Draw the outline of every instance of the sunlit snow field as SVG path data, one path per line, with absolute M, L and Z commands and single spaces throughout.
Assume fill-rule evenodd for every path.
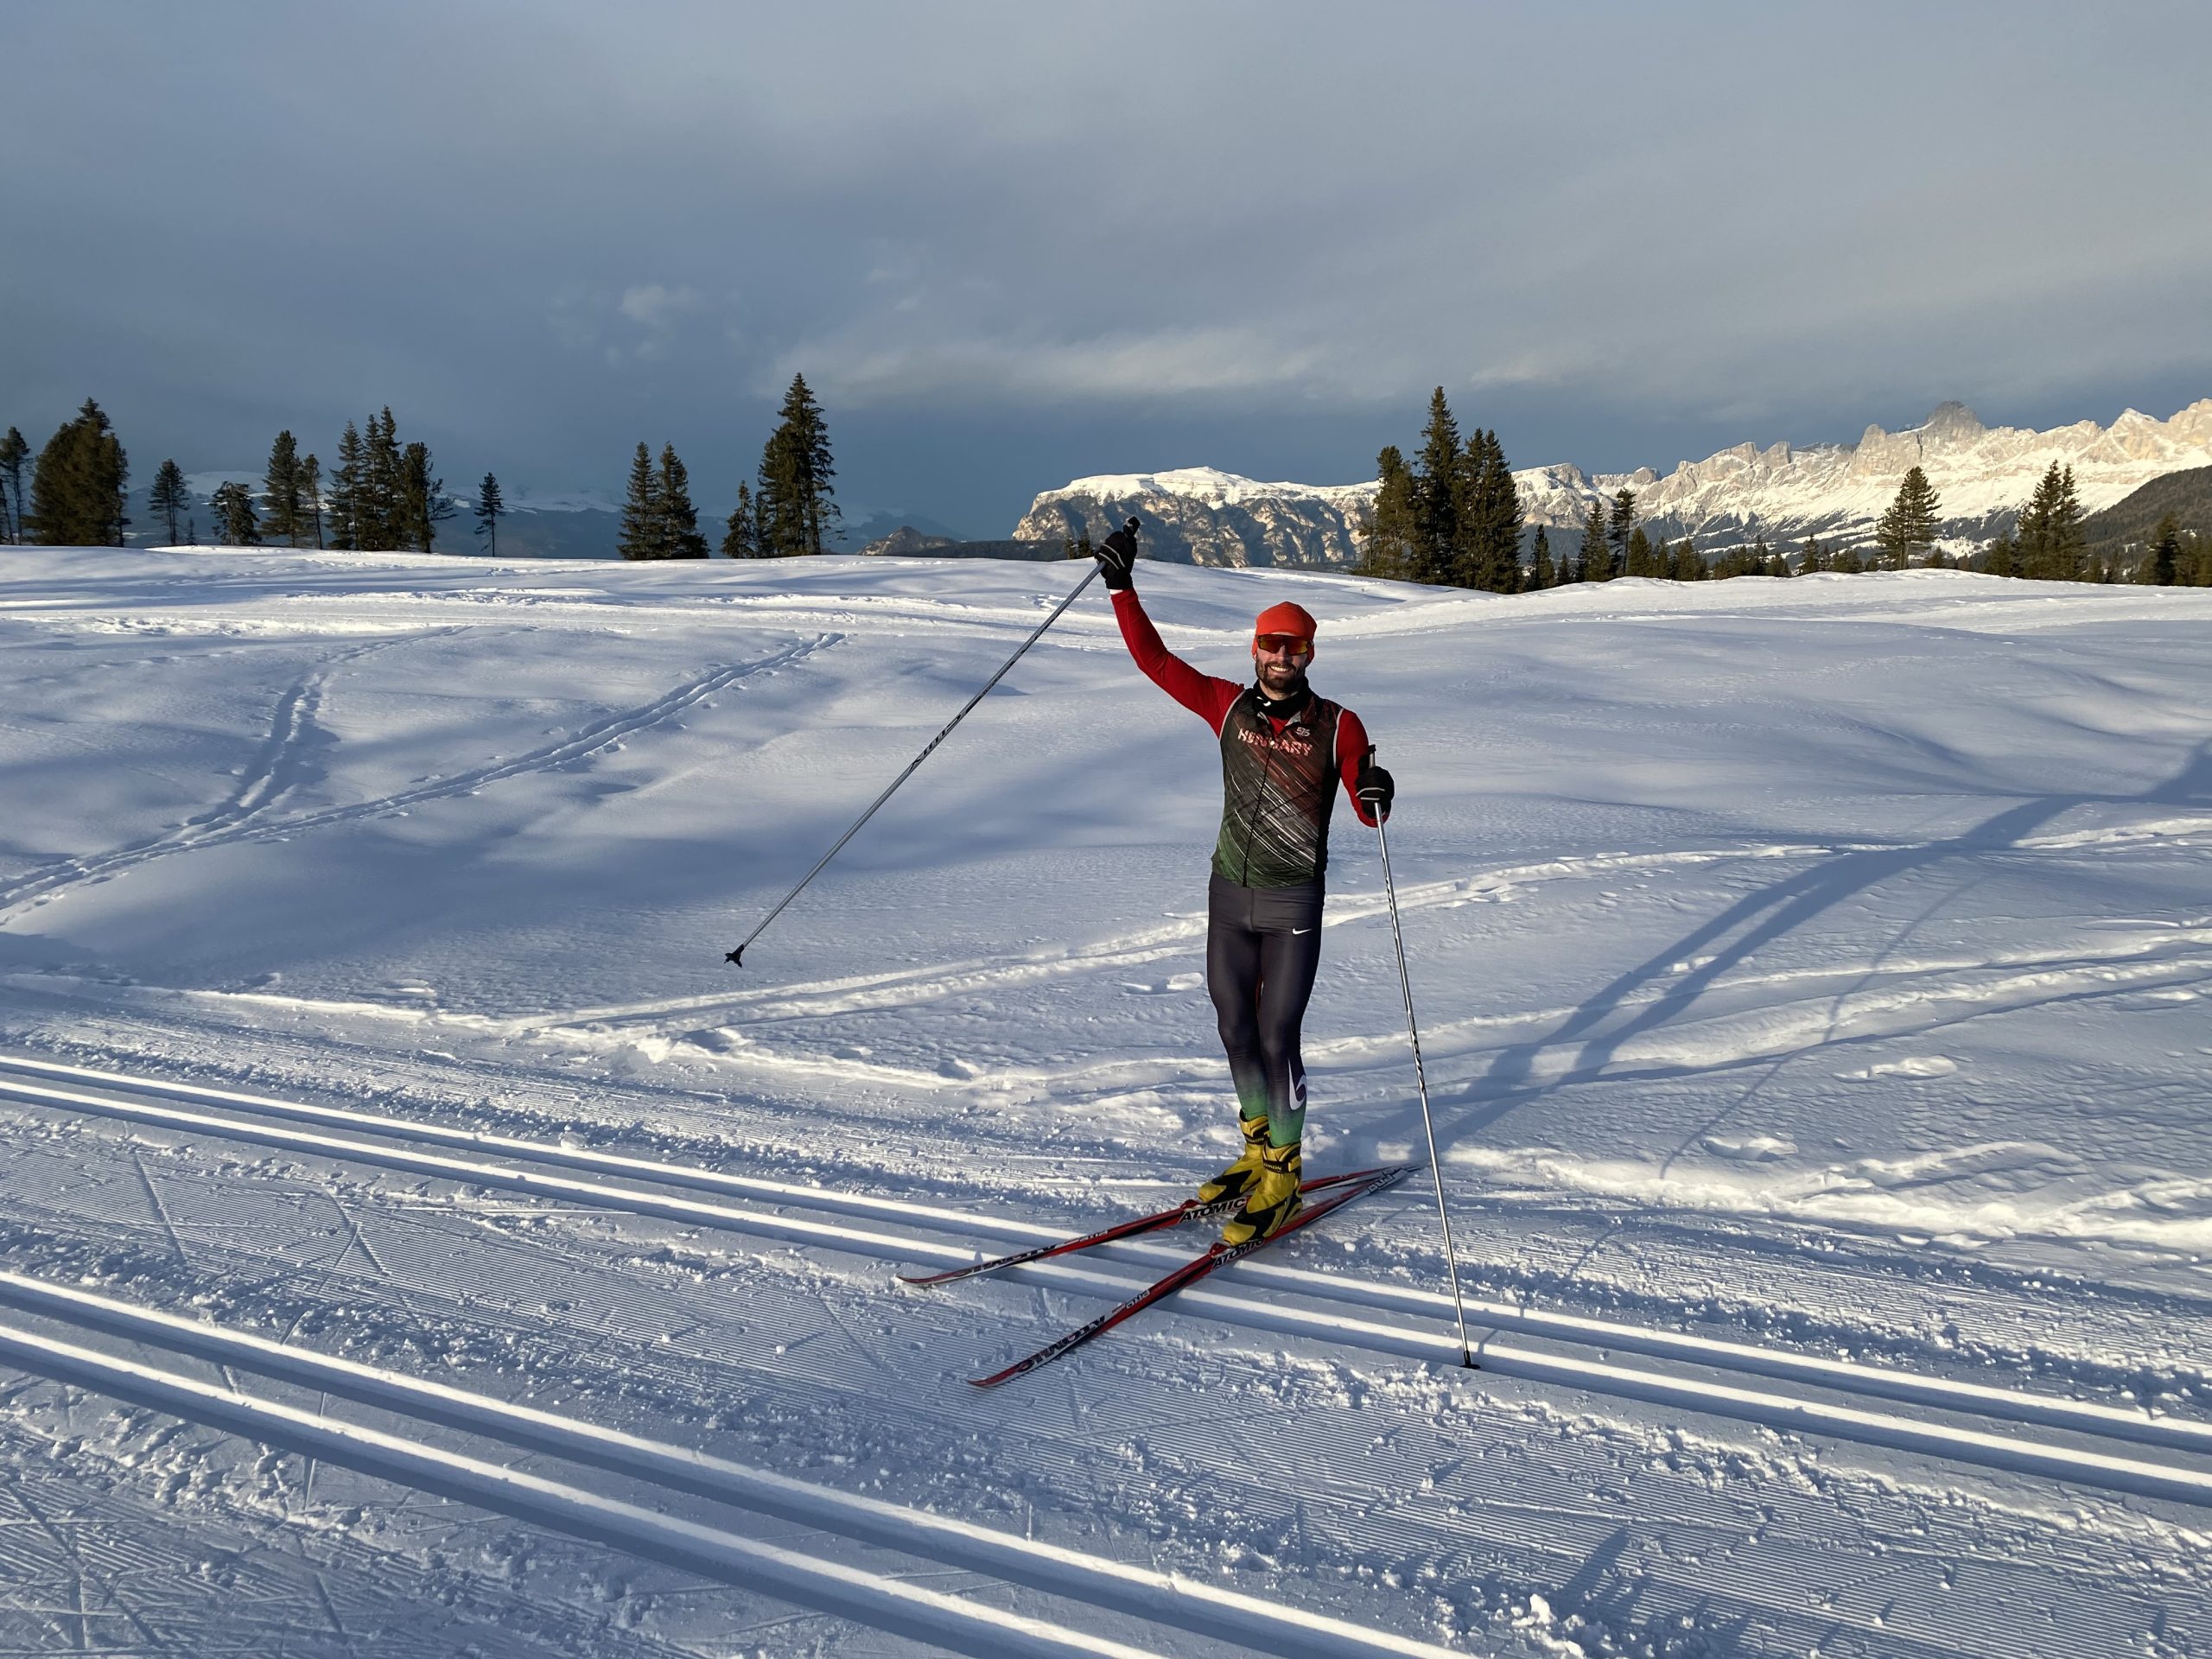
M 1136 673 L 1095 585 L 734 968 L 722 957 L 1083 575 L 1080 566 L 849 559 L 636 568 L 360 555 L 0 549 L 0 1048 L 16 1056 L 460 1125 L 1072 1230 L 1174 1198 L 1231 1146 L 1235 1116 L 1202 982 L 1205 882 L 1220 793 L 1213 736 Z M 2212 594 L 2005 582 L 1954 572 L 1586 587 L 1508 599 L 1332 576 L 1141 566 L 1140 589 L 1173 650 L 1239 678 L 1251 615 L 1290 597 L 1321 618 L 1315 684 L 1361 713 L 1401 789 L 1390 848 L 1463 1280 L 1478 1298 L 2211 1422 Z M 962 1385 L 1107 1306 L 1039 1281 L 902 1292 L 878 1255 L 564 1205 L 37 1103 L 0 1066 L 0 1268 L 67 1280 L 802 1475 L 1475 1653 L 2184 1654 L 2205 1641 L 2205 1507 L 1774 1421 L 1534 1382 L 1194 1308 L 1160 1310 L 1035 1377 L 984 1395 Z M 0 1369 L 0 1538 L 31 1537 L 0 1580 L 0 1647 L 212 1651 L 285 1629 L 296 1652 L 906 1652 L 906 1640 Z M 1338 810 L 1322 971 L 1308 1019 L 1309 1170 L 1426 1156 L 1375 837 Z M 1445 1264 L 1426 1175 L 1264 1258 L 1365 1284 L 1440 1288 Z M 1236 1652 L 1217 1638 L 944 1573 L 937 1586 L 1156 1652 Z M 136 1566 L 103 1580 L 40 1529 L 60 1518 Z M 1258 1309 L 1301 1294 L 1255 1268 L 1224 1282 Z M 207 1561 L 255 1576 L 251 1595 L 213 1592 Z

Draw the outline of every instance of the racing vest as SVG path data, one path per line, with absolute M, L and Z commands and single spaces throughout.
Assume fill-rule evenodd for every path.
M 1218 731 L 1224 772 L 1224 812 L 1211 868 L 1225 880 L 1250 887 L 1280 887 L 1319 880 L 1325 868 L 1330 816 L 1339 782 L 1336 744 L 1341 707 L 1309 691 L 1305 707 L 1280 728 L 1261 710 L 1256 688 L 1247 687 L 1230 707 Z

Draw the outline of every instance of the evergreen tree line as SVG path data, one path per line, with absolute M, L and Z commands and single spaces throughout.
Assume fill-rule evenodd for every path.
M 349 422 L 340 443 L 340 465 L 326 480 L 317 455 L 302 454 L 289 429 L 276 435 L 258 492 L 235 480 L 224 482 L 210 499 L 214 533 L 226 544 L 432 551 L 437 525 L 454 512 L 425 443 L 401 443 L 388 406 L 368 421 L 365 436 Z M 105 413 L 89 397 L 74 417 L 60 427 L 37 455 L 26 491 L 23 474 L 29 446 L 12 426 L 0 441 L 0 531 L 8 540 L 51 545 L 123 545 L 127 528 L 128 458 Z M 160 465 L 149 492 L 149 508 L 170 543 L 198 539 L 191 492 L 179 464 L 168 458 Z
M 1421 448 L 1410 463 L 1395 445 L 1377 456 L 1378 492 L 1368 518 L 1360 574 L 1506 593 L 1631 577 L 1684 581 L 1949 567 L 1953 563 L 1938 547 L 1942 502 L 1922 467 L 1911 467 L 1878 522 L 1869 553 L 1808 537 L 1796 555 L 1769 544 L 1764 534 L 1709 558 L 1687 537 L 1677 543 L 1653 537 L 1637 518 L 1636 492 L 1624 488 L 1591 503 L 1576 549 L 1555 559 L 1546 527 L 1538 524 L 1523 557 L 1523 510 L 1495 431 L 1478 429 L 1463 444 L 1443 390 L 1433 391 Z M 2183 529 L 2172 513 L 2159 521 L 2150 545 L 2131 556 L 2092 550 L 2070 468 L 2053 462 L 2010 530 L 1964 564 L 1982 573 L 2044 580 L 2212 586 L 2212 538 Z
M 258 493 L 236 480 L 224 482 L 210 499 L 218 540 L 225 545 L 434 552 L 437 525 L 454 515 L 454 506 L 435 471 L 430 449 L 420 441 L 401 444 L 393 412 L 387 405 L 366 419 L 365 430 L 349 420 L 338 442 L 338 464 L 326 479 L 318 455 L 301 453 L 293 432 L 282 429 L 274 440 Z M 165 461 L 149 498 L 173 542 L 177 537 L 177 517 L 190 507 L 189 493 L 174 461 Z
M 795 375 L 779 411 L 778 423 L 766 442 L 752 486 L 740 483 L 736 505 L 726 522 L 719 550 L 725 557 L 759 558 L 820 554 L 841 518 L 834 491 L 834 458 L 823 413 L 802 375 Z M 687 471 L 671 445 L 664 444 L 657 465 L 642 441 L 632 455 L 617 550 L 626 560 L 705 558 L 709 551 L 689 492 Z
M 1463 442 L 1443 389 L 1433 391 L 1421 448 L 1410 464 L 1395 445 L 1385 448 L 1376 458 L 1380 491 L 1367 524 L 1363 574 L 1510 594 L 1527 585 L 1519 545 L 1525 512 L 1496 431 L 1477 428 Z
M 1495 431 L 1478 429 L 1463 441 L 1441 387 L 1433 391 L 1421 448 L 1410 463 L 1395 445 L 1377 456 L 1379 493 L 1367 523 L 1362 574 L 1508 593 L 1629 576 L 1686 581 L 1948 566 L 1936 543 L 1942 503 L 1920 466 L 1910 467 L 1877 527 L 1871 556 L 1808 537 L 1794 558 L 1761 537 L 1708 559 L 1691 540 L 1654 539 L 1637 518 L 1637 494 L 1627 488 L 1591 504 L 1577 549 L 1554 559 L 1546 526 L 1536 524 L 1523 561 L 1524 508 Z M 226 544 L 434 552 L 437 526 L 454 513 L 424 442 L 402 442 L 388 405 L 359 427 L 346 423 L 327 482 L 315 454 L 302 454 L 289 429 L 276 435 L 259 492 L 226 481 L 211 499 L 217 539 Z M 30 446 L 13 426 L 0 439 L 0 540 L 53 545 L 123 545 L 127 528 L 127 455 L 108 417 L 90 397 L 31 460 Z M 2102 553 L 2091 547 L 2070 467 L 2051 463 L 2014 524 L 1965 565 L 1984 574 L 2044 580 L 2212 587 L 2212 539 L 2166 515 L 2143 549 Z M 794 375 L 750 486 L 741 484 L 719 548 L 727 557 L 769 557 L 820 553 L 839 519 L 831 447 L 823 415 L 802 376 Z M 632 460 L 618 550 L 626 560 L 707 557 L 682 460 L 664 443 L 657 464 L 642 442 Z M 149 491 L 149 509 L 171 543 L 198 540 L 189 487 L 174 459 L 162 461 Z M 476 532 L 496 556 L 497 521 L 505 511 L 496 478 L 487 471 L 477 493 Z
M 38 454 L 26 488 L 24 469 L 31 451 L 19 430 L 11 426 L 0 442 L 0 518 L 10 542 L 54 545 L 123 545 L 130 521 L 127 516 L 128 457 L 108 417 L 89 397 L 75 416 L 61 424 Z
M 276 435 L 259 490 L 227 480 L 210 499 L 214 535 L 226 545 L 434 552 L 438 526 L 455 512 L 425 442 L 401 442 L 393 412 L 386 405 L 359 426 L 347 422 L 327 477 L 316 454 L 302 454 L 291 430 Z M 76 417 L 62 425 L 39 454 L 25 488 L 30 447 L 15 428 L 0 439 L 0 539 L 54 545 L 123 545 L 126 529 L 127 458 L 106 415 L 88 398 Z M 833 455 L 824 416 L 802 375 L 794 375 L 750 486 L 741 485 L 720 548 L 730 557 L 764 557 L 820 553 L 839 521 Z M 626 560 L 707 557 L 683 465 L 671 446 L 664 444 L 657 465 L 642 442 L 632 461 L 618 549 Z M 198 539 L 192 493 L 174 459 L 162 461 L 149 490 L 149 509 L 170 543 Z M 497 479 L 486 473 L 474 503 L 475 531 L 496 556 L 498 520 L 506 512 Z
M 2154 527 L 2150 544 L 2131 555 L 2127 550 L 2099 550 L 2091 546 L 2070 467 L 2051 462 L 2010 531 L 1996 538 L 1973 561 L 1971 568 L 1986 574 L 2036 580 L 2109 583 L 2133 582 L 2149 585 L 2212 586 L 2212 541 L 2196 531 L 2183 531 L 2177 516 L 2170 512 Z

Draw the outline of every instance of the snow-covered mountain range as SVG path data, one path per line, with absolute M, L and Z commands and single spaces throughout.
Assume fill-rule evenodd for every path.
M 2107 428 L 2088 420 L 2045 431 L 1984 425 L 1965 404 L 1946 402 L 1918 426 L 1894 433 L 1871 424 L 1856 443 L 1808 446 L 1738 444 L 1662 476 L 1649 467 L 1625 474 L 1590 474 L 1570 463 L 1548 465 L 1516 473 L 1530 523 L 1573 532 L 1584 522 L 1591 503 L 1629 488 L 1656 534 L 1695 537 L 1707 549 L 1724 548 L 1761 534 L 1780 542 L 1813 534 L 1848 543 L 1866 540 L 1910 467 L 1923 467 L 1939 495 L 1947 537 L 1963 541 L 1984 540 L 2004 526 L 2052 461 L 2072 467 L 2082 504 L 2090 512 L 2118 502 L 2154 477 L 2212 462 L 2212 397 L 2160 421 L 2129 409 Z M 1092 476 L 1039 494 L 1013 534 L 1045 540 L 1106 533 L 1132 512 L 1145 520 L 1152 556 L 1208 565 L 1348 565 L 1358 557 L 1362 520 L 1377 490 L 1375 483 L 1330 486 L 1259 482 L 1205 467 L 1147 474 Z

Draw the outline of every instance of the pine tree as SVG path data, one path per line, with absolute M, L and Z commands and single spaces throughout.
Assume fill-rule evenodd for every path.
M 1459 585 L 1491 592 L 1511 593 L 1520 589 L 1519 540 L 1524 515 L 1516 486 L 1495 431 L 1478 429 L 1469 437 L 1462 459 L 1461 490 L 1458 505 L 1454 577 Z
M 664 443 L 661 455 L 657 487 L 662 535 L 661 557 L 674 559 L 708 558 L 709 545 L 697 529 L 696 512 L 689 493 L 688 473 L 671 446 Z
M 822 553 L 827 535 L 842 517 L 834 499 L 835 469 L 825 421 L 802 376 L 795 375 L 779 411 L 779 424 L 765 445 L 757 480 L 763 552 L 773 556 Z
M 2018 543 L 2012 532 L 2005 532 L 1992 540 L 1977 560 L 1976 568 L 1984 573 L 2004 577 L 2016 577 L 2021 575 Z
M 262 539 L 251 493 L 243 484 L 228 480 L 218 487 L 212 500 L 219 545 L 247 548 L 260 545 Z
M 400 454 L 392 522 L 396 543 L 428 554 L 435 550 L 435 524 L 452 517 L 455 508 L 444 493 L 442 480 L 433 475 L 430 451 L 425 442 L 410 442 Z
M 2087 569 L 2088 541 L 2070 467 L 2052 461 L 2039 481 L 2028 505 L 2022 510 L 2015 532 L 2018 573 L 2031 579 L 2081 581 L 2093 574 Z
M 371 416 L 362 445 L 361 473 L 354 499 L 356 545 L 365 550 L 397 550 L 407 544 L 404 502 L 404 454 L 397 438 L 396 423 L 388 405 L 378 415 Z
M 1779 550 L 1774 550 L 1766 558 L 1762 574 L 1770 577 L 1787 579 L 1792 575 L 1787 556 Z
M 58 429 L 41 451 L 34 470 L 25 529 L 31 540 L 44 545 L 123 545 L 130 520 L 125 517 L 127 458 L 106 415 L 88 397 L 75 417 Z
M 25 509 L 22 468 L 31 452 L 21 432 L 11 425 L 0 439 L 0 537 L 11 543 L 22 543 L 25 536 Z
M 1694 582 L 1704 579 L 1706 573 L 1703 559 L 1697 550 L 1693 538 L 1687 537 L 1674 548 L 1666 561 L 1668 575 L 1676 582 Z
M 321 469 L 318 457 L 311 452 L 300 464 L 300 479 L 308 516 L 312 525 L 315 548 L 320 551 L 325 547 Z
M 1377 456 L 1378 490 L 1367 521 L 1363 556 L 1357 568 L 1360 574 L 1392 580 L 1412 580 L 1416 539 L 1415 480 L 1395 445 L 1385 447 Z
M 1558 574 L 1554 568 L 1550 551 L 1547 527 L 1540 523 L 1535 528 L 1529 585 L 1530 589 L 1539 591 L 1552 588 L 1558 584 Z
M 1580 546 L 1575 558 L 1572 579 L 1578 582 L 1609 581 L 1610 565 L 1605 505 L 1602 498 L 1592 498 L 1582 531 Z
M 496 522 L 505 512 L 501 493 L 495 475 L 487 471 L 481 482 L 474 515 L 477 520 L 476 534 L 486 538 L 486 553 L 496 559 Z
M 339 465 L 333 474 L 330 495 L 331 546 L 340 550 L 360 548 L 360 505 L 365 465 L 365 448 L 354 423 L 349 421 L 343 430 L 338 451 Z
M 762 556 L 755 500 L 750 487 L 741 481 L 736 504 L 728 519 L 720 550 L 725 557 L 748 559 Z
M 1834 572 L 1848 575 L 1865 573 L 1865 565 L 1858 550 L 1848 548 L 1840 548 L 1830 555 L 1827 563 L 1827 569 Z
M 1878 522 L 1875 539 L 1882 550 L 1878 566 L 1891 570 L 1904 570 L 1910 566 L 1915 555 L 1925 556 L 1933 550 L 1938 529 L 1940 502 L 1923 468 L 1916 463 L 1904 475 L 1895 499 Z
M 179 514 L 190 512 L 191 495 L 182 472 L 172 458 L 161 463 L 149 492 L 149 510 L 163 522 L 169 544 L 177 543 Z
M 1627 573 L 1627 554 L 1631 532 L 1636 525 L 1635 512 L 1637 497 L 1633 491 L 1624 488 L 1617 493 L 1613 499 L 1605 537 L 1609 554 L 1606 580 L 1616 578 Z
M 663 537 L 657 480 L 648 447 L 642 441 L 637 445 L 632 465 L 618 542 L 619 556 L 632 561 L 652 560 L 662 556 Z
M 1460 540 L 1459 512 L 1465 493 L 1459 432 L 1441 386 L 1433 391 L 1421 448 L 1412 467 L 1413 543 L 1409 574 L 1414 581 L 1434 584 L 1448 583 L 1452 579 Z
M 2056 494 L 2051 502 L 2048 517 L 2049 554 L 2053 569 L 2062 579 L 2088 580 L 2088 538 L 2083 523 L 2086 514 L 2079 501 L 2070 464 L 2063 468 Z
M 2177 516 L 2170 512 L 2161 518 L 2154 531 L 2154 539 L 2147 567 L 2147 581 L 2154 585 L 2172 586 L 2177 585 L 2180 556 L 2180 526 Z
M 798 504 L 803 488 L 798 457 L 790 435 L 779 427 L 766 439 L 756 474 L 758 531 L 761 556 L 779 557 L 804 553 L 804 513 Z
M 1649 577 L 1658 574 L 1658 569 L 1650 540 L 1643 525 L 1638 523 L 1631 528 L 1623 558 L 1623 574 L 1633 577 Z
M 266 512 L 265 530 L 271 538 L 281 538 L 289 546 L 297 546 L 305 528 L 306 517 L 298 453 L 294 435 L 288 429 L 280 431 L 273 443 L 265 474 L 263 499 Z

